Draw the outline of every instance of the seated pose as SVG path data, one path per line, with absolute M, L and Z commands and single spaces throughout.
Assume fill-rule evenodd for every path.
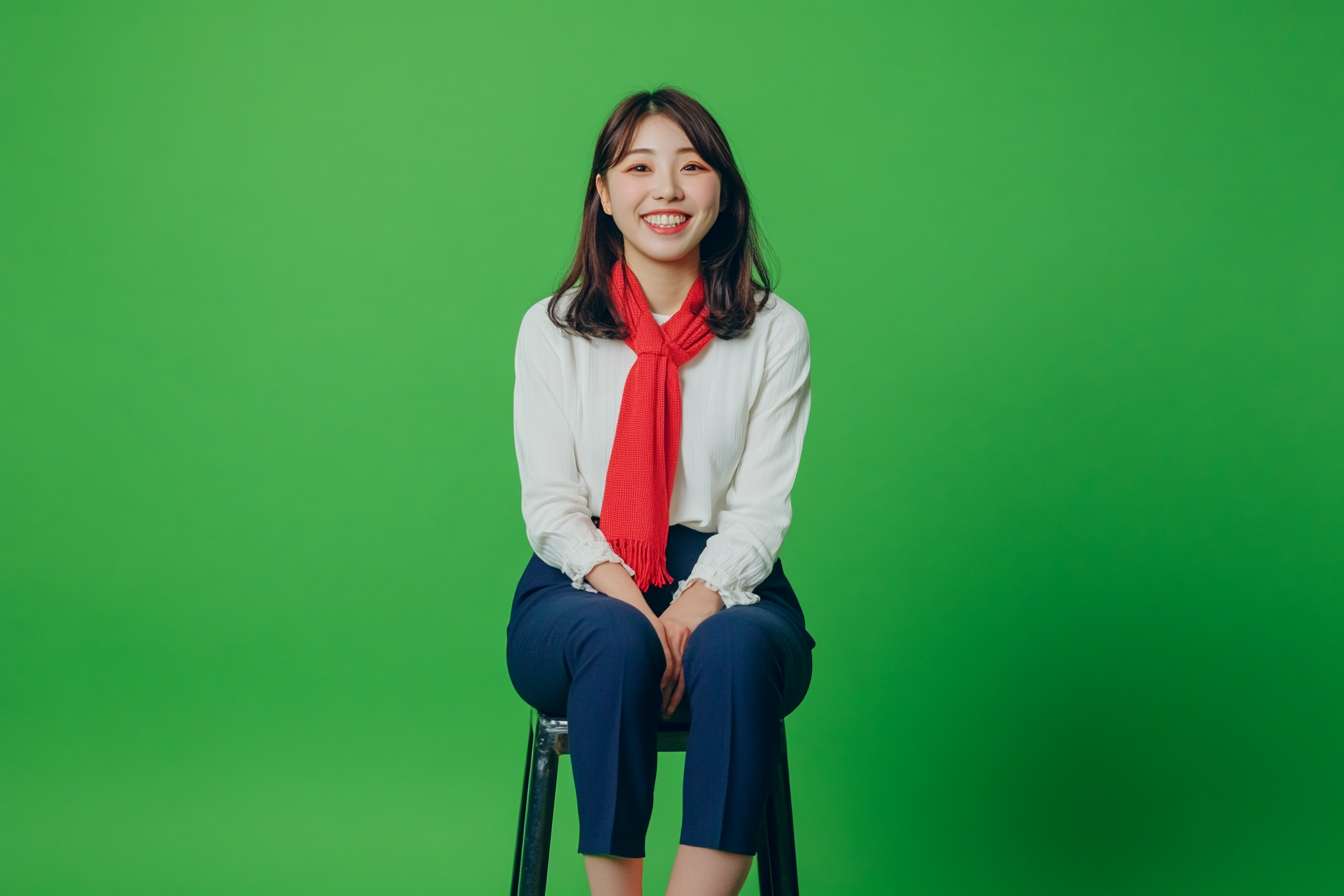
M 747 876 L 780 748 L 779 721 L 799 705 L 810 683 L 812 638 L 777 555 L 791 520 L 790 501 L 809 411 L 809 348 L 804 317 L 771 292 L 745 187 L 722 129 L 698 102 L 673 88 L 631 95 L 614 110 L 597 140 L 574 264 L 553 296 L 528 309 L 517 342 L 514 423 L 527 537 L 535 552 L 518 585 L 507 630 L 507 659 L 511 679 L 521 697 L 543 713 L 567 717 L 580 824 L 580 847 L 594 896 L 639 894 L 656 771 L 657 721 L 689 706 L 681 839 L 668 892 L 682 896 L 737 894 Z

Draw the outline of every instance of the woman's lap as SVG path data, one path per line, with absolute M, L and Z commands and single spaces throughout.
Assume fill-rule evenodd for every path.
M 508 658 L 510 675 L 520 695 L 537 710 L 563 715 L 576 664 L 589 654 L 616 646 L 628 651 L 638 641 L 660 679 L 664 663 L 654 630 L 634 607 L 606 596 L 573 588 L 568 578 L 533 555 L 519 583 L 508 628 Z M 736 677 L 740 686 L 751 680 L 772 684 L 777 692 L 773 700 L 782 718 L 799 705 L 810 683 L 812 638 L 805 630 L 802 611 L 779 562 L 756 590 L 761 602 L 727 608 L 703 621 L 690 638 L 685 656 L 688 692 L 716 686 L 718 682 Z M 687 575 L 709 535 L 677 526 L 670 531 L 668 560 L 673 575 Z M 657 613 L 665 607 L 673 586 L 652 590 L 647 597 Z
M 652 672 L 661 680 L 665 665 L 655 630 L 635 608 L 607 596 L 574 590 L 566 584 L 567 592 L 538 594 L 534 603 L 510 623 L 507 650 L 508 665 L 513 684 L 525 701 L 544 713 L 560 716 L 566 715 L 568 694 L 577 666 L 597 652 L 614 650 L 631 651 L 637 642 Z M 785 612 L 774 606 L 758 604 L 726 608 L 700 624 L 689 640 L 684 658 L 690 706 L 694 706 L 694 692 L 734 681 L 741 687 L 774 685 L 776 693 L 771 701 L 782 718 L 799 706 L 811 680 L 810 645 Z

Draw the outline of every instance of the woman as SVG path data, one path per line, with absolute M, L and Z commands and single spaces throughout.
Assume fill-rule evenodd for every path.
M 691 724 L 685 766 L 682 833 L 668 894 L 735 894 L 746 879 L 779 749 L 779 720 L 799 705 L 810 683 L 812 638 L 776 556 L 791 520 L 790 500 L 809 409 L 809 356 L 806 326 L 799 312 L 771 294 L 744 183 L 722 130 L 701 104 L 677 90 L 633 94 L 614 110 L 597 140 L 575 262 L 555 293 L 525 314 L 516 351 L 515 434 L 527 534 L 535 553 L 518 586 L 508 629 L 508 666 L 518 694 L 543 713 L 567 716 L 580 822 L 580 846 L 594 895 L 638 894 L 657 763 L 656 723 L 689 703 Z

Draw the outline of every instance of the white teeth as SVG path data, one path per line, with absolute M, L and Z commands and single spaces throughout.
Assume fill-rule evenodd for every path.
M 679 225 L 687 220 L 689 216 L 672 214 L 663 214 L 661 215 L 650 215 L 644 216 L 644 220 L 655 226 L 664 227 L 674 227 Z

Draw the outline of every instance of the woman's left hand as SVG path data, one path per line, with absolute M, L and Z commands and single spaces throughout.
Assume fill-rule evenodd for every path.
M 708 588 L 703 581 L 698 579 L 693 581 L 659 618 L 665 629 L 669 647 L 674 656 L 679 675 L 675 687 L 671 689 L 663 710 L 664 718 L 671 717 L 685 693 L 685 673 L 682 658 L 690 636 L 702 621 L 724 609 L 719 593 Z

